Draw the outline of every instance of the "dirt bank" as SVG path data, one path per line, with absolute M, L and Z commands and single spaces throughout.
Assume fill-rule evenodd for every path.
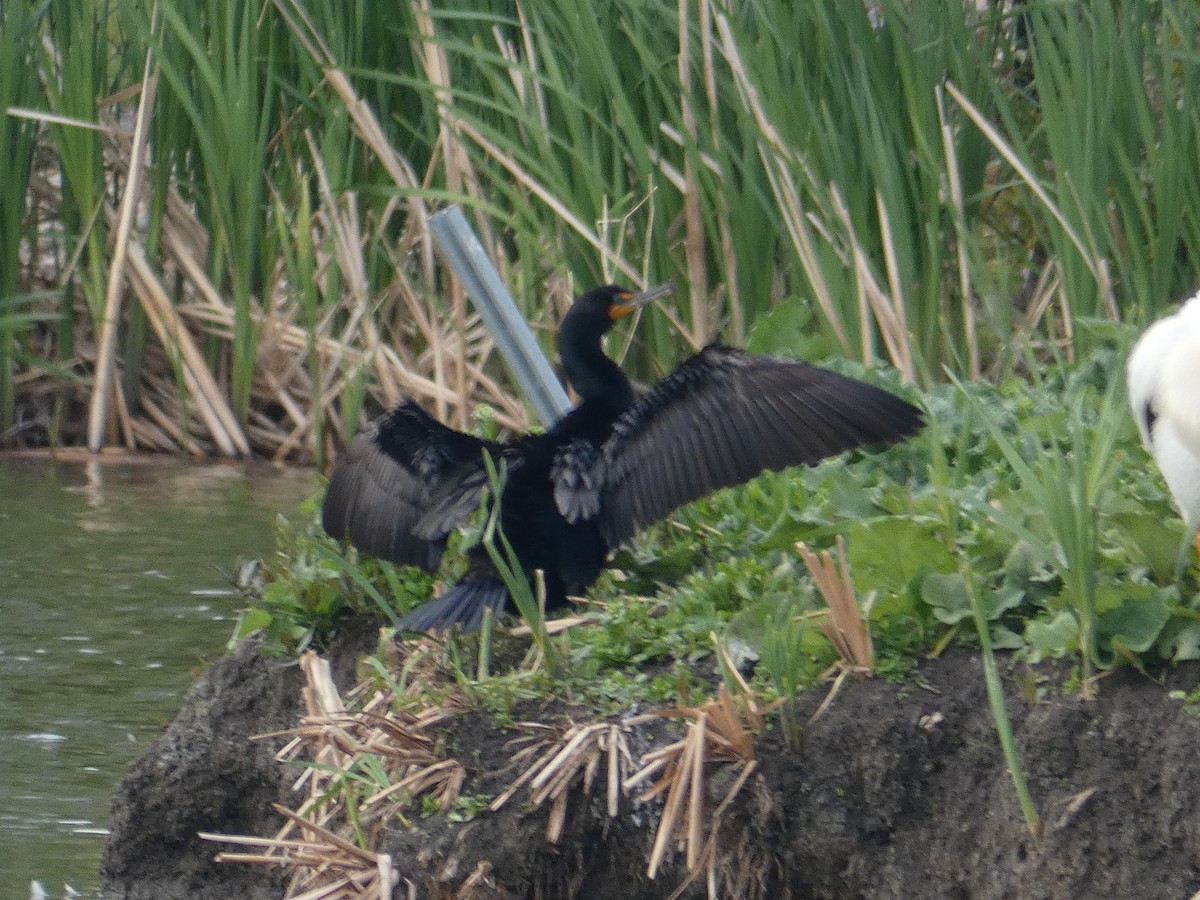
M 981 667 L 975 654 L 960 652 L 921 665 L 918 676 L 902 686 L 868 679 L 846 685 L 829 710 L 805 730 L 798 752 L 787 751 L 774 729 L 758 743 L 759 767 L 725 819 L 719 839 L 721 896 L 817 898 L 1190 898 L 1200 887 L 1200 720 L 1166 692 L 1196 687 L 1200 671 L 1191 665 L 1166 673 L 1166 687 L 1127 670 L 1103 679 L 1097 700 L 1085 702 L 1048 681 L 1042 699 L 1031 701 L 1024 670 L 1005 680 L 1014 729 L 1046 833 L 1040 846 L 1028 834 L 1003 765 L 986 703 Z M 245 736 L 294 724 L 300 675 L 245 648 L 216 664 L 198 683 L 164 737 L 135 764 L 118 793 L 103 870 L 104 898 L 279 898 L 283 882 L 270 869 L 211 864 L 215 846 L 195 839 L 199 830 L 269 835 L 279 826 L 268 805 L 273 800 L 294 804 L 287 785 L 295 776 L 273 762 L 271 743 L 248 744 Z M 459 825 L 437 817 L 387 826 L 378 849 L 391 854 L 397 871 L 425 898 L 667 898 L 684 879 L 678 858 L 652 882 L 645 875 L 660 804 L 625 804 L 618 818 L 609 819 L 599 798 L 573 801 L 559 845 L 545 842 L 546 811 L 530 812 L 517 802 Z M 492 794 L 512 735 L 475 714 L 450 727 L 444 743 L 469 769 L 464 794 Z M 807 718 L 821 697 L 803 699 L 800 713 Z M 346 652 L 337 668 L 345 679 L 353 653 Z M 718 797 L 724 791 L 719 770 L 709 780 Z M 700 885 L 683 896 L 704 896 Z

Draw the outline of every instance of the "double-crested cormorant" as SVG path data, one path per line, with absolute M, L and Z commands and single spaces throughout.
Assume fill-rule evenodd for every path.
M 1184 302 L 1179 311 L 1152 324 L 1136 343 L 1127 363 L 1128 396 L 1144 445 L 1154 458 L 1189 529 L 1196 531 L 1200 526 L 1200 293 Z M 1200 536 L 1198 532 L 1195 545 L 1200 553 Z
M 611 549 L 681 505 L 769 470 L 811 463 L 860 445 L 899 441 L 919 430 L 923 417 L 917 408 L 884 390 L 804 362 L 752 354 L 714 343 L 693 356 L 639 399 L 619 366 L 604 354 L 600 341 L 617 320 L 666 292 L 660 288 L 639 295 L 612 285 L 589 290 L 576 300 L 562 322 L 557 343 L 566 375 L 582 402 L 543 434 L 527 434 L 507 443 L 487 441 L 444 427 L 410 399 L 373 423 L 346 450 L 332 474 L 323 506 L 323 524 L 331 537 L 346 537 L 365 553 L 435 571 L 451 530 L 477 508 L 487 480 L 483 451 L 506 461 L 507 477 L 501 495 L 500 524 L 527 576 L 544 571 L 547 609 L 565 605 L 568 595 L 581 594 L 597 578 Z M 472 549 L 466 577 L 442 596 L 420 606 L 400 621 L 403 628 L 415 631 L 480 624 L 485 607 L 498 612 L 511 601 L 483 546 Z

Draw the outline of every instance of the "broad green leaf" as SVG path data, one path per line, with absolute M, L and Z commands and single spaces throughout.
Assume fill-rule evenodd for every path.
M 1128 548 L 1130 561 L 1147 567 L 1157 581 L 1167 581 L 1173 577 L 1181 543 L 1184 539 L 1184 529 L 1181 521 L 1173 516 L 1168 518 L 1149 512 L 1130 513 L 1126 512 L 1113 520 L 1123 545 Z
M 1187 621 L 1177 625 L 1170 623 L 1159 634 L 1158 651 L 1161 656 L 1174 662 L 1179 662 L 1200 659 L 1200 621 Z
M 1109 648 L 1120 646 L 1136 653 L 1144 652 L 1154 644 L 1169 617 L 1167 604 L 1161 593 L 1149 585 L 1136 586 L 1148 589 L 1154 595 L 1143 599 L 1131 599 L 1098 617 L 1099 645 L 1102 653 Z
M 923 578 L 921 584 L 921 598 L 931 606 L 937 619 L 948 624 L 954 624 L 972 617 L 972 613 L 965 575 L 959 572 L 949 574 L 931 573 Z M 997 590 L 980 590 L 984 615 L 987 621 L 993 621 L 1022 602 L 1024 594 L 1020 589 L 1010 586 L 1002 586 Z
M 240 614 L 234 633 L 234 641 L 239 640 L 271 625 L 273 618 L 270 612 L 260 608 L 250 608 Z
M 950 572 L 956 570 L 956 562 L 946 547 L 931 531 L 928 525 L 901 518 L 889 518 L 857 523 L 850 529 L 847 540 L 849 561 L 856 588 L 862 593 L 886 587 L 895 589 L 908 583 L 923 571 Z
M 1044 657 L 1060 657 L 1077 649 L 1079 627 L 1077 620 L 1071 612 L 1064 610 L 1049 620 L 1038 619 L 1028 622 L 1025 629 L 1024 637 L 1026 642 L 1036 659 Z

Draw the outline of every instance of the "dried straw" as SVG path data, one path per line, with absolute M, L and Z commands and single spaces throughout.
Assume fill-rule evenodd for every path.
M 287 897 L 291 900 L 306 898 L 389 898 L 399 879 L 388 856 L 363 847 L 357 841 L 370 836 L 412 798 L 427 794 L 435 796 L 443 809 L 448 809 L 458 797 L 466 774 L 460 762 L 439 756 L 436 739 L 427 729 L 447 719 L 447 711 L 429 706 L 393 711 L 393 696 L 364 683 L 343 700 L 333 681 L 328 662 L 310 651 L 300 659 L 306 682 L 302 692 L 306 712 L 297 728 L 260 737 L 293 737 L 276 756 L 282 762 L 291 762 L 306 752 L 311 761 L 292 787 L 306 791 L 306 798 L 297 810 L 274 806 L 286 823 L 273 838 L 203 834 L 205 839 L 251 848 L 253 852 L 221 852 L 216 859 L 221 862 L 286 866 L 293 874 Z M 368 756 L 387 774 L 389 784 L 361 800 L 341 788 Z
M 458 761 L 441 754 L 438 730 L 463 710 L 462 694 L 448 694 L 437 706 L 416 682 L 429 683 L 425 671 L 436 654 L 417 654 L 381 685 L 367 681 L 342 697 L 335 688 L 328 663 L 310 651 L 302 657 L 304 714 L 295 728 L 258 738 L 290 738 L 276 758 L 289 764 L 304 754 L 309 762 L 292 787 L 305 797 L 295 810 L 276 807 L 286 824 L 272 837 L 203 834 L 203 838 L 239 847 L 217 854 L 220 862 L 281 866 L 293 873 L 286 898 L 383 898 L 399 882 L 390 858 L 374 849 L 384 822 L 397 816 L 416 796 L 429 795 L 447 810 L 461 792 L 467 772 Z M 563 839 L 572 794 L 590 795 L 603 780 L 607 815 L 615 818 L 635 787 L 652 781 L 634 801 L 641 803 L 663 798 L 664 805 L 649 862 L 650 878 L 659 873 L 672 846 L 682 846 L 690 880 L 706 872 L 710 885 L 716 885 L 716 841 L 722 818 L 756 767 L 754 733 L 765 726 L 764 710 L 744 682 L 736 698 L 722 685 L 716 698 L 699 707 L 655 711 L 614 721 L 572 723 L 562 728 L 535 722 L 520 723 L 529 734 L 507 768 L 520 771 L 489 807 L 497 812 L 523 791 L 533 808 L 548 807 L 545 837 L 552 844 Z M 644 754 L 636 767 L 629 743 L 634 730 L 665 717 L 688 719 L 686 737 Z M 741 767 L 732 787 L 708 815 L 706 775 L 713 765 L 732 764 Z M 352 772 L 361 781 L 367 757 L 388 779 L 367 795 L 345 790 Z M 459 889 L 465 898 L 492 885 L 489 865 L 483 863 Z
M 643 768 L 626 781 L 627 788 L 654 776 L 659 778 L 637 798 L 642 802 L 666 794 L 665 804 L 651 853 L 647 874 L 654 879 L 674 841 L 683 845 L 690 876 L 694 878 L 703 865 L 715 866 L 715 837 L 720 824 L 718 816 L 709 817 L 705 826 L 705 769 L 708 762 L 741 763 L 742 772 L 718 809 L 723 813 L 755 767 L 753 729 L 762 727 L 762 715 L 752 697 L 736 701 L 725 686 L 721 684 L 717 697 L 700 707 L 660 711 L 659 716 L 691 718 L 685 739 L 642 756 Z
M 838 535 L 836 543 L 837 563 L 828 551 L 822 551 L 819 558 L 802 542 L 797 543 L 796 548 L 814 580 L 828 607 L 828 614 L 820 624 L 821 629 L 839 655 L 842 668 L 861 674 L 871 674 L 874 669 L 874 650 L 869 628 L 859 608 L 856 594 L 850 576 L 844 536 Z

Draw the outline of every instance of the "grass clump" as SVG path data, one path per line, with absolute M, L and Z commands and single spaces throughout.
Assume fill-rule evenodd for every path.
M 377 618 L 381 624 L 394 623 L 399 615 L 428 598 L 433 586 L 433 577 L 413 567 L 398 567 L 384 561 L 360 556 L 353 550 L 347 551 L 327 536 L 316 520 L 317 503 L 313 499 L 301 511 L 304 520 L 296 524 L 280 515 L 275 524 L 276 552 L 249 583 L 242 586 L 251 604 L 239 615 L 230 644 L 256 633 L 262 639 L 264 648 L 273 653 L 300 654 L 314 644 L 324 646 L 351 615 Z

